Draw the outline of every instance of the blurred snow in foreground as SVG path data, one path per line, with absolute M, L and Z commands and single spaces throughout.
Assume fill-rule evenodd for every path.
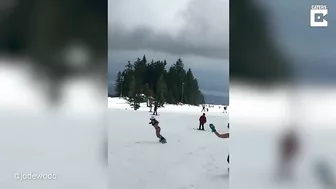
M 48 104 L 42 81 L 34 80 L 33 69 L 28 62 L 23 61 L 7 60 L 1 59 L 0 64 L 0 84 L 1 88 L 0 97 L 0 150 L 1 154 L 0 161 L 0 188 L 15 189 L 30 188 L 41 189 L 66 188 L 70 189 L 77 188 L 86 189 L 107 188 L 107 143 L 105 115 L 106 105 L 106 100 L 100 96 L 102 89 L 97 87 L 102 85 L 95 84 L 95 80 L 89 77 L 77 77 L 64 83 L 62 103 L 57 106 L 52 107 Z M 56 174 L 57 180 L 29 180 L 19 181 L 13 177 L 17 174 Z

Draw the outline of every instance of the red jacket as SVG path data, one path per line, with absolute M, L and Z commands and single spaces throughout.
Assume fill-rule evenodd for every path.
M 199 120 L 201 124 L 205 124 L 206 122 L 206 118 L 203 114 L 202 116 L 200 116 Z

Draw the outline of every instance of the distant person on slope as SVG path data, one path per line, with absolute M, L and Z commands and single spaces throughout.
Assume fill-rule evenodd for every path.
M 221 134 L 217 132 L 214 125 L 212 124 L 210 124 L 209 127 L 211 128 L 212 132 L 214 132 L 215 133 L 217 137 L 222 138 L 229 138 L 229 133 L 225 133 Z M 227 157 L 227 161 L 229 164 L 229 154 Z M 229 125 L 228 123 L 228 127 L 229 129 Z
M 154 105 L 154 110 L 153 115 L 158 115 L 157 111 L 158 107 L 158 103 L 156 101 Z
M 160 140 L 161 143 L 166 143 L 166 139 L 161 135 L 161 128 L 159 126 L 159 121 L 156 120 L 154 116 L 151 116 L 149 124 L 152 124 L 156 131 L 156 135 Z
M 204 112 L 202 116 L 200 116 L 199 121 L 199 126 L 198 130 L 204 130 L 204 124 L 205 124 L 207 120 L 205 114 Z
M 150 111 L 148 112 L 152 112 L 152 110 L 153 104 L 151 102 L 149 106 L 150 107 Z
M 205 106 L 203 103 L 201 112 L 205 111 L 204 112 L 206 111 Z

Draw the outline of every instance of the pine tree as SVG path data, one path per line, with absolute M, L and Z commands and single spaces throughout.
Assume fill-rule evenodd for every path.
M 175 104 L 183 100 L 183 103 L 197 105 L 204 102 L 204 97 L 199 89 L 197 80 L 194 76 L 191 69 L 185 70 L 183 61 L 179 58 L 168 70 L 166 68 L 167 64 L 167 60 L 161 61 L 152 61 L 148 63 L 145 54 L 142 59 L 138 58 L 135 60 L 133 64 L 129 61 L 122 72 L 117 75 L 115 90 L 117 94 L 121 93 L 127 97 L 131 105 L 136 109 L 142 100 L 140 94 L 144 93 L 147 97 L 154 95 L 160 104 L 167 103 Z
M 139 109 L 140 105 L 141 99 L 139 95 L 136 90 L 136 81 L 134 76 L 133 75 L 131 81 L 129 85 L 128 98 L 128 103 L 131 104 L 129 105 L 135 109 L 133 110 L 135 110 Z
M 153 92 L 148 83 L 146 83 L 143 87 L 142 92 L 143 90 L 143 94 L 144 94 L 148 97 L 153 96 Z
M 161 75 L 157 83 L 156 98 L 156 99 L 160 106 L 161 106 L 166 102 L 167 88 L 166 84 L 164 80 L 163 75 Z
M 118 94 L 115 96 L 120 96 L 120 98 L 123 94 L 122 93 L 123 81 L 123 77 L 121 72 L 119 71 L 117 75 L 117 78 L 115 83 L 115 87 L 114 89 L 116 94 Z

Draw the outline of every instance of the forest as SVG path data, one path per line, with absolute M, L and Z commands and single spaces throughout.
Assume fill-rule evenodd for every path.
M 165 103 L 172 104 L 177 104 L 181 103 L 185 104 L 198 105 L 204 103 L 204 97 L 199 88 L 198 82 L 190 68 L 186 72 L 182 59 L 179 59 L 167 69 L 167 60 L 152 60 L 148 63 L 145 54 L 142 59 L 138 58 L 132 63 L 129 60 L 124 70 L 118 72 L 115 84 L 115 92 L 118 96 L 126 98 L 131 103 L 138 104 L 141 100 L 141 94 L 143 94 L 147 97 L 154 97 L 156 102 L 162 107 Z

